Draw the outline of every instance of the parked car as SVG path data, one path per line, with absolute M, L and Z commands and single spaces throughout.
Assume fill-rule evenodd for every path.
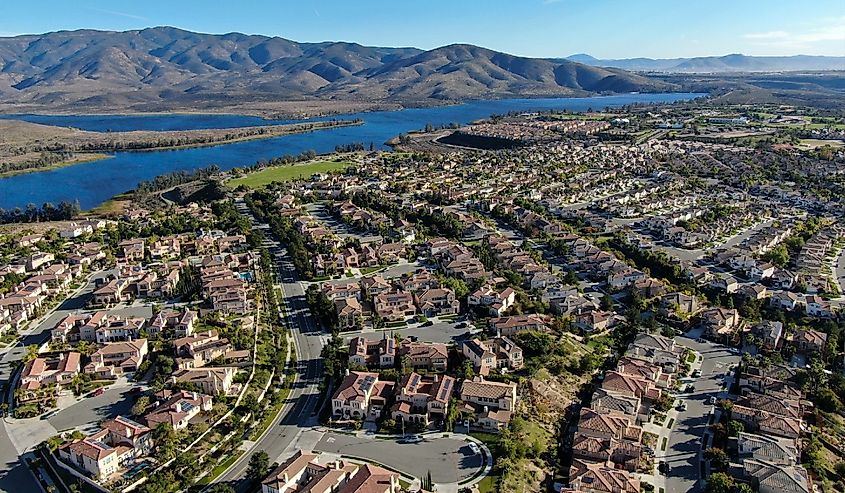
M 138 386 L 137 386 L 130 389 L 130 393 L 134 393 L 133 394 L 142 392 L 143 391 L 142 387 Z
M 421 327 L 428 327 L 433 325 L 435 323 L 430 320 L 427 320 L 421 324 Z
M 695 378 L 697 378 L 701 376 L 701 374 L 702 374 L 700 369 L 697 369 L 693 371 L 692 376 Z
M 715 396 L 711 396 L 708 400 L 708 404 L 713 405 L 715 405 L 717 401 L 717 399 Z
M 477 444 L 473 442 L 469 442 L 469 445 L 468 445 L 470 449 L 474 454 L 478 454 L 480 453 L 480 449 L 478 445 Z
M 90 395 L 93 397 L 102 395 L 105 391 L 106 390 L 102 387 L 100 387 L 93 391 Z
M 420 435 L 412 435 L 404 437 L 399 441 L 402 443 L 406 443 L 410 444 L 417 443 L 424 441 L 424 438 Z
M 686 411 L 687 409 L 687 403 L 685 402 L 683 402 L 676 408 L 680 411 Z
M 684 391 L 690 393 L 688 392 L 693 392 L 695 389 L 694 385 L 692 385 L 690 384 L 685 387 Z

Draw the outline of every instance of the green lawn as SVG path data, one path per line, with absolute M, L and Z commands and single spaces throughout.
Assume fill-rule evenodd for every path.
M 249 188 L 260 188 L 276 181 L 280 182 L 289 181 L 302 178 L 306 179 L 316 173 L 325 173 L 342 170 L 354 164 L 348 161 L 316 161 L 307 163 L 288 166 L 278 166 L 267 168 L 226 182 L 229 187 L 234 188 L 243 185 Z

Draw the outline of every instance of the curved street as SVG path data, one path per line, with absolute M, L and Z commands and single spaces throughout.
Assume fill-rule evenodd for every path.
M 277 267 L 277 278 L 281 283 L 284 307 L 287 313 L 297 357 L 297 379 L 280 415 L 257 441 L 245 443 L 244 452 L 215 482 L 229 484 L 240 493 L 247 493 L 250 485 L 245 476 L 251 454 L 260 450 L 266 451 L 271 462 L 280 462 L 299 449 L 316 450 L 370 460 L 397 470 L 409 476 L 422 477 L 430 471 L 435 482 L 453 486 L 457 491 L 457 482 L 472 478 L 484 465 L 483 455 L 472 453 L 466 440 L 438 437 L 413 445 L 368 436 L 360 437 L 328 432 L 319 428 L 317 405 L 322 403 L 319 385 L 323 377 L 320 355 L 325 336 L 313 317 L 306 301 L 304 288 L 286 251 L 271 234 L 266 224 L 259 224 L 242 201 L 236 200 L 235 204 L 241 214 L 249 218 L 254 229 L 261 230 L 265 235 L 264 245 L 275 259 Z

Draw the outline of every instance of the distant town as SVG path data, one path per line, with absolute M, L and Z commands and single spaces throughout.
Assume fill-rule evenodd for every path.
M 788 493 L 842 491 L 845 480 L 845 296 L 845 121 L 840 114 L 785 105 L 709 106 L 706 100 L 580 112 L 544 111 L 495 115 L 467 126 L 430 127 L 395 137 L 392 152 L 351 144 L 330 155 L 304 154 L 227 171 L 214 168 L 158 178 L 92 212 L 69 209 L 59 218 L 22 213 L 0 233 L 0 369 L 4 382 L 2 458 L 8 464 L 23 456 L 23 479 L 47 492 L 265 492 L 269 493 L 532 492 L 672 493 L 686 491 Z

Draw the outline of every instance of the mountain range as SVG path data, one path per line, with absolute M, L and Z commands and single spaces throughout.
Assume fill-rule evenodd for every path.
M 230 102 L 241 99 L 290 100 L 306 98 L 371 101 L 420 101 L 527 96 L 570 96 L 631 91 L 658 92 L 676 90 L 676 85 L 614 68 L 600 68 L 568 60 L 535 59 L 514 56 L 471 45 L 456 44 L 425 51 L 414 48 L 381 48 L 343 42 L 301 43 L 277 37 L 233 33 L 222 35 L 204 34 L 166 27 L 121 32 L 82 30 L 0 38 L 0 103 L 61 106 L 72 105 L 119 107 L 166 101 Z
M 811 56 L 807 55 L 785 56 L 750 56 L 739 54 L 732 54 L 721 56 L 663 59 L 641 58 L 619 59 L 598 59 L 586 54 L 575 54 L 564 59 L 596 67 L 616 68 L 630 71 L 676 73 L 714 73 L 808 71 L 822 71 L 845 70 L 845 56 Z

